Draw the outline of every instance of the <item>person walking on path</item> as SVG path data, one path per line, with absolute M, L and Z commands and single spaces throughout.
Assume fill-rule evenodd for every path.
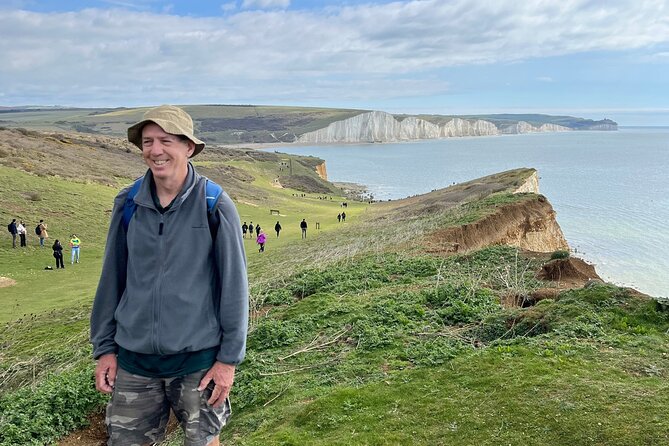
M 279 237 L 280 233 L 280 232 L 282 228 L 279 221 L 277 221 L 274 228 L 276 233 L 277 238 Z
M 71 249 L 71 264 L 77 263 L 78 264 L 79 263 L 80 253 L 80 245 L 81 243 L 79 238 L 74 234 L 72 234 L 72 236 L 69 242 L 69 245 Z
M 341 223 L 341 221 L 342 216 L 340 212 L 337 217 L 339 223 L 340 221 Z
M 264 252 L 266 239 L 266 234 L 261 230 L 257 237 L 256 241 L 259 246 L 259 252 Z
M 12 248 L 16 248 L 16 240 L 18 232 L 16 221 L 16 219 L 12 219 L 11 223 L 9 224 L 8 225 L 8 230 L 12 236 Z
M 199 174 L 189 159 L 197 155 L 206 145 L 193 135 L 193 119 L 181 108 L 165 105 L 147 110 L 142 121 L 128 128 L 128 140 L 140 149 L 148 169 L 142 178 L 120 192 L 114 202 L 101 275 L 91 313 L 91 342 L 96 363 L 95 374 L 96 387 L 100 392 L 112 394 L 106 417 L 110 445 L 146 445 L 160 442 L 164 437 L 170 411 L 175 414 L 184 432 L 184 445 L 219 446 L 219 434 L 231 414 L 229 395 L 236 367 L 244 359 L 248 324 L 248 282 L 243 239 L 239 230 L 239 216 L 231 199 L 219 186 Z
M 252 222 L 251 221 L 248 228 L 249 230 L 251 240 L 252 239 L 254 238 L 254 226 Z
M 41 248 L 44 248 L 44 243 L 48 236 L 47 230 L 47 226 L 43 219 L 42 218 L 36 228 L 36 233 L 39 237 L 39 243 Z
M 302 239 L 305 239 L 307 236 L 307 223 L 305 219 L 304 218 L 300 224 L 300 226 L 302 235 Z
M 342 222 L 345 222 L 346 217 L 346 213 L 344 212 L 341 213 L 341 218 Z
M 56 263 L 56 269 L 63 268 L 64 270 L 63 255 L 63 248 L 61 244 L 58 239 L 56 239 L 52 247 L 53 251 L 53 255 L 55 259 Z
M 244 222 L 241 228 L 242 228 L 242 232 L 243 238 L 245 238 L 249 227 L 248 226 L 246 222 Z
M 17 226 L 17 231 L 20 238 L 20 245 L 21 247 L 25 247 L 27 246 L 26 239 L 26 235 L 27 231 L 25 225 L 23 221 L 21 221 Z
M 261 230 L 261 228 L 259 224 L 257 224 L 256 227 L 256 237 L 258 236 Z

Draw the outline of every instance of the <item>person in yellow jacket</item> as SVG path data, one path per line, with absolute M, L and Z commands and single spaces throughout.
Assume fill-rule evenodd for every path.
M 71 249 L 71 264 L 74 264 L 76 259 L 76 263 L 79 263 L 80 251 L 80 245 L 81 243 L 79 238 L 74 234 L 73 233 L 69 242 L 69 245 Z

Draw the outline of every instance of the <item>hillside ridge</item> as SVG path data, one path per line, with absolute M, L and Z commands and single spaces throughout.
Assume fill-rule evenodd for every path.
M 316 135 L 329 134 L 331 139 L 319 137 L 323 141 L 378 142 L 459 136 L 475 136 L 497 134 L 575 130 L 617 130 L 617 123 L 607 119 L 596 121 L 575 117 L 532 114 L 478 115 L 424 115 L 392 114 L 381 111 L 368 110 L 254 105 L 183 105 L 184 109 L 193 117 L 197 132 L 204 141 L 210 144 L 289 143 L 301 141 L 313 141 Z M 124 137 L 128 125 L 139 120 L 147 108 L 63 108 L 16 107 L 0 110 L 0 126 L 15 128 L 20 127 L 37 130 L 72 131 L 101 135 Z M 367 122 L 372 128 L 366 133 L 359 133 L 356 126 L 359 121 Z M 337 127 L 338 133 L 327 129 L 331 126 Z

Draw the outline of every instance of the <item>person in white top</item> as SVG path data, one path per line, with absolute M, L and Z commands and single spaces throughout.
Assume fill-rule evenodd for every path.
M 17 232 L 20 238 L 20 246 L 22 247 L 26 247 L 26 232 L 27 234 L 26 228 L 23 221 L 21 221 L 17 226 Z

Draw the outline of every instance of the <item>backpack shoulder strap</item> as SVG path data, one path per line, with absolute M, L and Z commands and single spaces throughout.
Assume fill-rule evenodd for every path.
M 205 193 L 206 197 L 208 222 L 212 240 L 216 239 L 218 228 L 218 216 L 215 210 L 222 192 L 222 187 L 216 183 L 206 178 L 206 188 Z
M 208 179 L 206 181 L 206 198 L 209 224 L 213 239 L 215 236 L 216 230 L 218 225 L 218 221 L 215 217 L 215 209 L 222 192 L 222 187 L 216 183 Z M 137 194 L 142 184 L 143 177 L 141 177 L 134 182 L 129 191 L 124 205 L 122 222 L 125 231 L 127 232 L 130 221 L 136 209 L 134 198 Z
M 210 216 L 214 211 L 219 199 L 222 193 L 222 187 L 216 183 L 206 178 L 206 197 L 208 213 Z
M 135 181 L 131 187 L 126 198 L 125 205 L 124 205 L 122 221 L 124 230 L 127 234 L 128 227 L 134 213 L 136 209 L 136 205 L 134 199 L 138 192 L 142 183 L 144 177 L 142 176 Z

